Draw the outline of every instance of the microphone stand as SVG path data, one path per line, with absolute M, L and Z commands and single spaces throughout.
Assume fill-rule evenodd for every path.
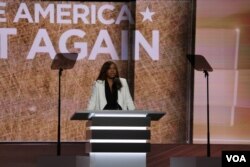
M 57 132 L 57 156 L 60 156 L 61 154 L 61 78 L 63 70 L 72 69 L 74 66 L 76 62 L 78 55 L 77 53 L 57 53 L 55 56 L 55 57 L 52 62 L 51 67 L 52 70 L 58 70 L 58 109 L 58 115 Z
M 57 156 L 60 156 L 61 154 L 61 127 L 60 129 L 61 125 L 61 77 L 63 69 L 61 68 L 59 68 L 58 77 L 59 90 L 58 91 L 58 125 L 57 127 L 58 129 L 57 133 L 58 131 L 57 136 Z
M 208 72 L 212 72 L 213 70 L 213 69 L 205 58 L 204 56 L 200 55 L 187 55 L 187 57 L 194 69 L 198 71 L 203 71 L 207 80 L 207 157 L 210 157 L 211 153 L 210 148 L 210 129 L 209 106 L 209 76 Z
M 204 70 L 205 78 L 207 78 L 207 157 L 210 157 L 211 153 L 210 148 L 210 125 L 209 121 L 210 123 L 210 119 L 209 116 L 210 118 L 209 109 L 209 74 L 207 70 Z

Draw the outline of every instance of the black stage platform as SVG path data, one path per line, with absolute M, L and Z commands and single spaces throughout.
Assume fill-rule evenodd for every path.
M 50 142 L 52 143 L 0 143 L 0 167 L 36 167 L 36 163 L 37 159 L 41 156 L 50 155 L 56 155 L 56 143 Z M 206 157 L 206 145 L 200 144 L 151 144 L 151 152 L 147 154 L 147 167 L 169 167 L 170 163 L 169 162 L 170 157 L 181 157 L 185 156 L 190 157 L 195 156 L 202 157 Z M 89 155 L 84 152 L 85 149 L 85 144 L 87 143 L 81 142 L 68 142 L 66 143 L 62 143 L 62 155 Z M 211 157 L 221 157 L 221 150 L 250 150 L 250 145 L 221 145 L 211 145 Z

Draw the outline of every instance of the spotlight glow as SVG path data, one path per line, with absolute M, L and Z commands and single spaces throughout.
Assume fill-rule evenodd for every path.
M 147 130 L 147 127 L 133 127 L 119 126 L 92 126 L 88 129 L 93 130 Z
M 115 114 L 107 114 L 109 113 L 106 114 L 92 113 L 89 115 L 89 118 L 96 117 L 138 117 L 136 118 L 141 117 L 142 118 L 147 116 L 147 114 L 127 114 L 123 113 Z
M 141 156 L 146 156 L 146 153 L 127 153 L 113 152 L 115 153 L 111 152 L 107 152 L 97 153 L 90 152 L 90 155 L 94 155 L 109 156 L 118 156 L 123 155 L 121 156 L 128 155 L 134 155 L 132 156 L 136 155 Z
M 146 114 L 96 114 L 93 116 L 98 117 L 146 117 Z
M 122 140 L 116 139 L 113 140 L 109 139 L 93 139 L 89 140 L 90 142 L 91 143 L 147 143 L 147 140 L 131 140 L 133 139 L 129 140 L 131 139 L 127 140 L 120 139 Z

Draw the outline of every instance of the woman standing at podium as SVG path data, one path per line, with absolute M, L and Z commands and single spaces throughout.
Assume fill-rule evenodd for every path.
M 108 61 L 103 64 L 103 65 L 100 72 L 98 77 L 94 84 L 91 97 L 88 104 L 87 109 L 88 110 L 134 110 L 135 108 L 132 98 L 130 94 L 128 85 L 126 79 L 122 78 L 119 77 L 118 69 L 116 64 L 112 61 Z

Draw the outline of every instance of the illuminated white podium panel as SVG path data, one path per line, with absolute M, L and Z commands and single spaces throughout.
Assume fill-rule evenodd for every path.
M 106 110 L 104 111 L 92 111 L 76 112 L 71 118 L 71 120 L 88 120 L 87 124 L 87 128 L 86 135 L 89 142 L 86 150 L 90 155 L 90 167 L 146 167 L 146 153 L 150 151 L 150 128 L 151 121 L 157 121 L 166 114 L 163 112 L 132 111 L 110 110 Z

